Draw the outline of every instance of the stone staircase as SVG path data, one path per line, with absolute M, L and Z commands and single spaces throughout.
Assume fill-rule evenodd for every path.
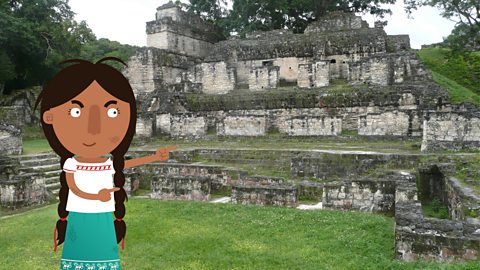
M 21 167 L 19 169 L 19 175 L 25 175 L 23 176 L 33 175 L 42 178 L 45 184 L 46 189 L 50 195 L 58 200 L 58 193 L 60 188 L 60 184 L 59 177 L 61 170 L 58 155 L 52 152 L 43 153 L 28 155 L 19 156 L 19 159 Z

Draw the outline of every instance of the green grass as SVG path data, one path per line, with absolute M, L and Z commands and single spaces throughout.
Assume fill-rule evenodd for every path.
M 472 53 L 468 59 L 461 55 L 453 56 L 450 55 L 451 50 L 444 48 L 429 48 L 418 51 L 418 55 L 422 61 L 432 72 L 433 79 L 442 86 L 448 89 L 452 104 L 453 103 L 460 103 L 464 101 L 471 102 L 477 105 L 480 105 L 480 70 L 478 70 L 480 66 L 480 52 Z
M 131 198 L 126 204 L 127 212 L 125 219 L 128 225 L 125 248 L 120 254 L 122 269 L 302 269 L 446 269 L 477 269 L 479 261 L 454 264 L 419 261 L 410 263 L 394 260 L 394 222 L 392 218 L 374 214 L 325 210 L 317 211 L 305 211 L 280 207 L 268 207 L 216 204 L 199 202 L 159 201 L 144 199 Z M 58 269 L 63 245 L 61 245 L 57 253 L 53 253 L 52 232 L 57 217 L 55 204 L 51 206 L 17 216 L 0 220 L 0 238 L 2 269 Z
M 131 149 L 156 149 L 160 146 L 177 145 L 178 149 L 195 148 L 199 147 L 233 149 L 237 148 L 268 149 L 301 149 L 306 150 L 317 149 L 340 150 L 377 151 L 392 153 L 420 153 L 421 139 L 398 140 L 380 139 L 373 139 L 361 137 L 326 137 L 316 136 L 318 137 L 307 136 L 289 137 L 283 134 L 269 134 L 261 137 L 232 137 L 210 136 L 200 139 L 179 139 L 164 137 L 156 137 L 150 140 L 146 143 L 137 144 L 133 144 Z
M 434 81 L 440 85 L 446 88 L 449 94 L 450 102 L 457 104 L 464 102 L 470 102 L 480 107 L 480 96 L 471 90 L 440 74 L 432 70 L 432 76 Z
M 424 216 L 429 217 L 444 219 L 449 219 L 449 215 L 448 208 L 447 206 L 442 204 L 442 202 L 437 198 L 435 198 L 431 201 L 422 201 L 422 209 Z
M 27 140 L 23 140 L 23 154 L 32 154 L 36 153 L 52 151 L 51 147 L 46 139 L 31 139 Z

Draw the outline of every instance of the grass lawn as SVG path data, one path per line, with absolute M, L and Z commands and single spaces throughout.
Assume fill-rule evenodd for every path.
M 325 210 L 307 211 L 278 207 L 269 207 L 215 204 L 201 202 L 159 201 L 132 197 L 127 203 L 127 214 L 125 219 L 128 225 L 125 250 L 119 252 L 123 269 L 302 269 L 478 269 L 479 261 L 453 264 L 428 262 L 422 261 L 410 263 L 401 262 L 394 259 L 394 219 L 374 214 Z M 58 269 L 63 245 L 59 249 L 57 253 L 53 253 L 52 233 L 54 224 L 57 219 L 55 204 L 50 206 L 11 217 L 0 219 L 1 269 Z
M 31 154 L 43 152 L 53 151 L 50 146 L 47 140 L 45 139 L 30 139 L 28 140 L 23 140 L 23 153 L 24 155 L 29 154 Z
M 450 50 L 445 48 L 430 48 L 418 50 L 418 55 L 422 61 L 432 72 L 433 79 L 439 84 L 447 89 L 452 103 L 460 103 L 464 101 L 471 102 L 480 107 L 480 88 L 478 82 L 474 78 L 478 78 L 478 64 L 477 60 L 469 60 L 465 59 L 461 56 L 456 56 L 449 58 Z
M 444 76 L 438 72 L 432 71 L 433 80 L 439 84 L 447 89 L 451 103 L 458 104 L 464 102 L 470 102 L 480 107 L 480 96 L 471 90 Z
M 156 137 L 146 142 L 134 142 L 130 149 L 137 149 L 154 150 L 161 146 L 166 146 L 177 145 L 179 149 L 195 147 L 235 149 L 235 148 L 242 149 L 246 148 L 259 149 L 299 149 L 308 150 L 315 149 L 338 150 L 367 151 L 376 151 L 388 153 L 420 153 L 421 139 L 396 140 L 388 139 L 373 139 L 362 137 L 355 137 L 351 136 L 345 137 L 324 137 L 306 136 L 290 137 L 278 133 L 274 133 L 259 137 L 237 137 L 229 136 L 225 137 L 219 136 L 209 136 L 199 139 L 180 139 L 164 137 Z

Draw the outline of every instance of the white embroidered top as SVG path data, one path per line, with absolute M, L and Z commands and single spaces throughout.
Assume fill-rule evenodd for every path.
M 101 163 L 85 163 L 77 161 L 73 156 L 72 158 L 68 158 L 64 164 L 63 169 L 66 173 L 73 173 L 75 183 L 80 190 L 87 193 L 97 194 L 101 189 L 108 188 L 113 188 L 113 176 L 115 172 L 113 166 L 113 162 L 110 158 L 106 161 Z M 111 212 L 115 211 L 115 205 L 113 191 L 111 194 L 111 198 L 108 202 L 103 202 L 99 200 L 91 200 L 82 198 L 76 195 L 69 189 L 67 204 L 66 205 L 66 210 L 69 211 L 87 213 L 92 213 Z

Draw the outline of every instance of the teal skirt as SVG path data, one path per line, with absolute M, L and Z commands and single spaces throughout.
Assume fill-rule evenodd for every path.
M 120 270 L 119 250 L 116 240 L 116 235 L 113 221 L 112 212 L 98 213 L 80 213 L 69 211 L 65 240 L 63 246 L 62 257 L 60 263 L 60 269 L 77 270 L 75 269 L 86 270 Z

